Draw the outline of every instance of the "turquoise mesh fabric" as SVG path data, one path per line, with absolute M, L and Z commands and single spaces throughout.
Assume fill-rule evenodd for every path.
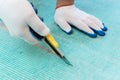
M 106 36 L 102 37 L 98 36 L 98 37 L 94 39 L 87 36 L 79 31 L 75 29 L 74 30 L 74 34 L 70 35 L 65 34 L 54 22 L 54 18 L 53 18 L 55 10 L 55 6 L 56 2 L 55 0 L 31 0 L 38 9 L 39 10 L 39 14 L 37 14 L 43 17 L 44 17 L 44 21 L 49 28 L 51 29 L 51 33 L 55 38 L 58 41 L 60 50 L 63 52 L 68 59 L 73 65 L 73 67 L 70 66 L 66 64 L 58 57 L 42 49 L 34 47 L 35 46 L 30 45 L 19 39 L 14 38 L 9 35 L 9 33 L 0 29 L 0 80 L 120 80 L 120 46 L 120 37 L 119 39 L 120 31 L 120 26 L 119 28 L 120 22 L 120 4 L 119 6 L 120 0 L 80 0 L 76 0 L 75 3 L 77 7 L 93 15 L 94 15 L 104 22 L 107 27 L 108 27 L 108 31 L 106 32 Z M 41 44 L 42 44 L 48 48 L 42 41 Z

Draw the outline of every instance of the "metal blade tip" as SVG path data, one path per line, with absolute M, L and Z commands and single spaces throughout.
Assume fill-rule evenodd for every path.
M 73 66 L 64 55 L 62 58 L 62 60 L 67 64 Z

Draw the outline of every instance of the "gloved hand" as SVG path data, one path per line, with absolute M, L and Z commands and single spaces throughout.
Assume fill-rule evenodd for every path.
M 36 44 L 40 42 L 32 36 L 29 30 L 29 26 L 30 27 L 36 32 L 40 35 L 43 36 L 45 36 L 49 34 L 49 30 L 46 25 L 42 22 L 36 14 L 33 8 L 30 3 L 26 0 L 11 0 L 13 1 L 9 0 L 1 0 L 0 5 L 0 17 L 6 26 L 8 30 L 12 37 L 13 36 L 14 36 L 22 39 L 26 41 L 31 44 Z
M 79 10 L 81 9 L 76 8 L 76 7 L 75 5 L 71 5 L 69 6 L 63 6 L 56 9 L 55 15 L 54 17 L 55 21 L 62 29 L 63 30 L 67 33 L 70 34 L 72 33 L 72 30 L 71 25 L 76 27 L 83 32 L 89 36 L 93 38 L 97 37 L 97 34 L 101 36 L 104 36 L 105 34 L 104 30 L 105 32 L 107 29 L 101 21 L 95 17 L 89 14 L 85 13 L 86 12 Z

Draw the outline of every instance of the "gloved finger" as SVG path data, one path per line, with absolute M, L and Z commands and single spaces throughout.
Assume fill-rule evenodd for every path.
M 96 23 L 103 31 L 107 31 L 107 27 L 97 18 L 96 17 L 91 15 L 90 17 L 87 17 L 91 20 L 95 22 L 93 23 Z
M 48 27 L 41 21 L 37 15 L 35 15 L 31 16 L 27 21 L 27 24 L 36 32 L 40 35 L 43 36 L 47 36 L 45 35 L 49 34 L 50 31 Z
M 20 24 L 15 25 L 17 24 L 11 24 L 7 25 L 8 30 L 11 36 L 19 38 L 33 45 L 39 43 L 39 41 L 33 37 L 30 33 L 28 26 L 25 24 L 24 24 L 18 23 Z M 10 28 L 13 27 L 15 28 Z
M 25 30 L 24 28 L 24 32 L 25 32 L 23 36 L 19 38 L 21 38 L 22 39 L 30 44 L 34 45 L 39 44 L 39 41 L 31 35 L 31 34 L 28 27 L 27 26 Z
M 106 24 L 102 23 L 104 27 L 105 28 L 102 28 L 103 31 L 107 31 L 109 29 L 104 25 Z
M 105 32 L 101 30 L 101 28 L 96 24 L 92 21 L 88 19 L 84 19 L 86 20 L 83 20 L 85 24 L 86 24 L 96 33 L 101 36 L 104 36 L 105 34 Z
M 89 26 L 85 24 L 85 23 L 78 19 L 72 19 L 68 21 L 68 22 L 76 27 L 80 30 L 82 31 L 89 36 L 93 38 L 97 37 L 96 33 L 92 32 L 94 31 L 92 30 L 88 27 Z
M 72 30 L 70 25 L 64 20 L 62 19 L 58 19 L 60 20 L 55 20 L 56 22 L 60 27 L 60 28 L 68 34 L 72 34 Z

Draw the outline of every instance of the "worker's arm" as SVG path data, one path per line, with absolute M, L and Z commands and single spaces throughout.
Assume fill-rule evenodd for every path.
M 64 6 L 73 5 L 74 4 L 74 0 L 57 0 L 57 3 L 56 8 L 58 8 Z
M 0 0 L 0 17 L 4 23 L 6 25 L 7 29 L 11 35 L 22 39 L 32 44 L 36 44 L 40 42 L 34 38 L 33 37 L 31 34 L 29 30 L 29 26 L 30 27 L 36 32 L 40 35 L 43 36 L 45 36 L 49 34 L 49 30 L 47 26 L 42 22 L 36 14 L 33 8 L 29 2 L 27 1 L 29 0 Z
M 77 8 L 74 4 L 74 0 L 57 0 L 56 10 L 54 18 L 55 18 L 55 22 L 67 33 L 71 33 L 72 32 L 72 28 L 71 28 L 70 24 L 76 27 L 80 30 L 81 30 L 89 36 L 92 37 L 96 37 L 97 35 L 97 34 L 101 36 L 104 36 L 105 34 L 104 30 L 105 32 L 107 29 L 104 25 L 99 19 L 92 15 L 88 14 L 81 10 Z

